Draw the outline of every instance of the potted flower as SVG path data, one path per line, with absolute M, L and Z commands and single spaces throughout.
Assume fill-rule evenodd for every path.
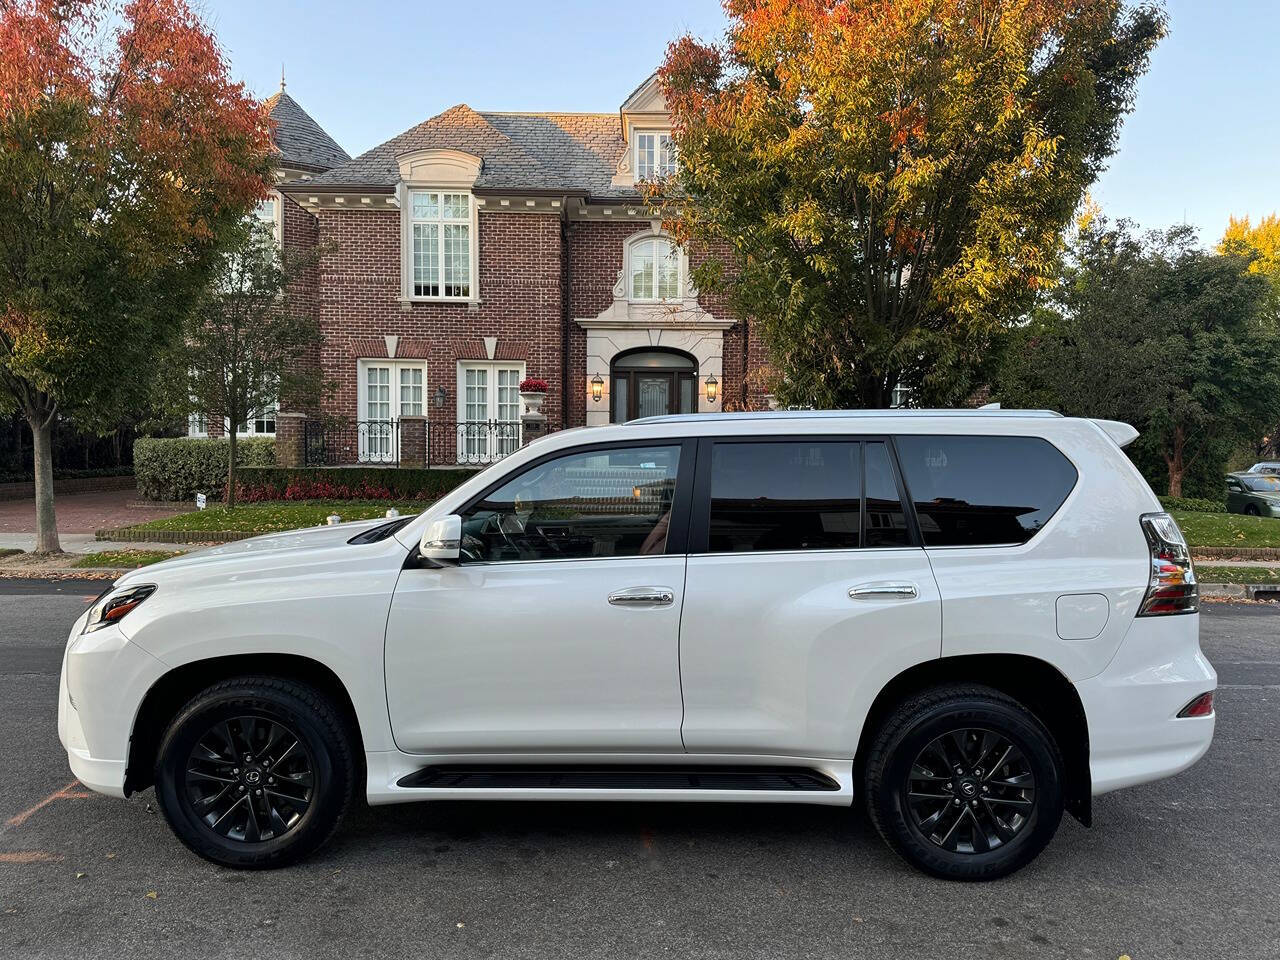
M 519 391 L 527 411 L 534 414 L 540 413 L 545 396 L 549 389 L 548 383 L 540 378 L 526 377 L 519 385 Z

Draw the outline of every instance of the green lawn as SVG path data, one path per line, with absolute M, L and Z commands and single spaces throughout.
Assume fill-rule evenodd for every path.
M 134 530 L 271 532 L 323 525 L 328 515 L 337 513 L 344 521 L 378 518 L 384 515 L 389 508 L 397 508 L 403 515 L 420 513 L 426 505 L 422 503 L 400 503 L 381 501 L 273 501 L 232 508 L 212 508 L 159 519 L 129 528 Z
M 1265 518 L 1234 514 L 1170 511 L 1185 535 L 1189 544 L 1194 547 L 1280 547 L 1280 518 Z
M 1280 566 L 1267 567 L 1221 566 L 1198 563 L 1196 567 L 1197 580 L 1204 583 L 1249 584 L 1273 584 L 1280 583 Z
M 107 567 L 130 568 L 137 568 L 165 560 L 180 554 L 180 552 L 153 550 L 115 550 L 87 554 L 75 561 L 71 566 L 81 568 Z

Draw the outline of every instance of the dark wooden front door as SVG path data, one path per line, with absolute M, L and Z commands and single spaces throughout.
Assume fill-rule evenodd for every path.
M 611 422 L 623 422 L 643 417 L 696 412 L 696 382 L 694 374 L 687 370 L 638 369 L 634 370 L 615 370 L 612 375 L 611 392 Z

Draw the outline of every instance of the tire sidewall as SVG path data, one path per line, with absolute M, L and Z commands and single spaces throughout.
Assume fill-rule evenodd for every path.
M 996 701 L 977 699 L 952 701 L 923 711 L 890 742 L 880 781 L 872 800 L 893 844 L 899 853 L 930 874 L 951 879 L 994 879 L 1015 871 L 1039 854 L 1055 834 L 1063 811 L 1062 764 L 1059 752 L 1050 734 L 1032 717 Z M 1036 804 L 1031 816 L 1014 839 L 992 851 L 981 853 L 954 853 L 941 848 L 924 836 L 914 823 L 907 802 L 907 782 L 913 762 L 923 749 L 937 737 L 959 728 L 984 728 L 1006 737 L 1025 755 L 1035 779 Z
M 167 730 L 158 752 L 155 786 L 158 803 L 176 834 L 194 852 L 217 863 L 239 867 L 271 867 L 295 861 L 320 845 L 328 838 L 345 808 L 345 797 L 351 786 L 343 783 L 324 722 L 306 703 L 284 692 L 249 686 L 222 690 L 198 698 L 178 715 Z M 219 836 L 197 815 L 186 796 L 185 777 L 186 764 L 196 743 L 217 723 L 247 714 L 280 722 L 301 739 L 312 757 L 314 778 L 313 800 L 297 825 L 280 838 L 250 843 Z

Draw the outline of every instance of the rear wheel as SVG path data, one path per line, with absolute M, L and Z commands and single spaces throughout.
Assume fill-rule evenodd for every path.
M 926 872 L 949 879 L 972 880 L 995 879 L 1018 870 L 1041 852 L 1055 833 L 1063 812 L 1062 758 L 1055 741 L 1038 719 L 1013 699 L 991 688 L 969 685 L 938 687 L 913 697 L 894 710 L 875 735 L 867 758 L 864 784 L 869 813 L 880 834 L 904 859 Z
M 356 776 L 352 740 L 341 714 L 323 694 L 303 684 L 271 677 L 245 677 L 217 683 L 196 696 L 171 723 L 160 745 L 155 774 L 156 793 L 160 808 L 177 836 L 193 851 L 211 861 L 231 867 L 266 868 L 285 866 L 311 853 L 332 837 L 352 799 Z

